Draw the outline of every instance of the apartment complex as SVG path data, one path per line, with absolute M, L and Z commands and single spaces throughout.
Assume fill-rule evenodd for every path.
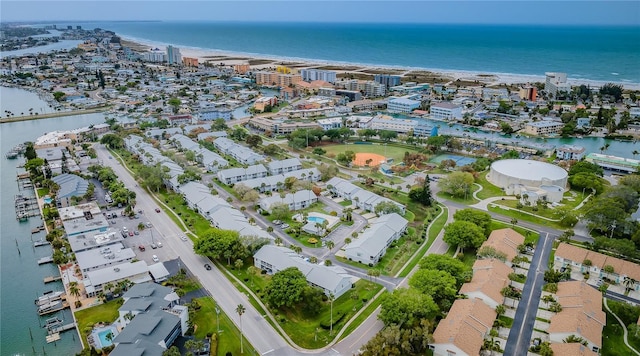
M 305 208 L 318 201 L 318 199 L 314 192 L 310 190 L 302 190 L 292 193 L 288 193 L 283 197 L 276 195 L 269 196 L 262 198 L 259 202 L 260 208 L 267 212 L 271 213 L 273 208 L 279 204 L 283 204 L 287 205 L 290 211 L 300 210 Z
M 556 149 L 556 158 L 563 160 L 581 160 L 586 150 L 583 146 L 571 145 L 566 144 L 561 146 Z
M 269 86 L 274 85 L 280 87 L 286 87 L 297 84 L 298 82 L 302 81 L 302 77 L 300 75 L 292 74 L 286 74 L 274 72 L 262 71 L 255 72 L 256 84 L 261 85 L 265 85 Z
M 559 134 L 564 126 L 562 122 L 544 120 L 542 121 L 532 122 L 526 124 L 524 132 L 531 135 L 539 136 L 543 136 Z
M 405 233 L 408 225 L 408 221 L 396 213 L 392 213 L 381 217 L 372 222 L 370 227 L 363 232 L 362 235 L 344 247 L 345 252 L 345 256 L 348 260 L 362 263 L 371 266 L 377 264 L 385 253 L 388 247 Z
M 400 113 L 409 113 L 416 109 L 420 107 L 421 102 L 418 100 L 414 100 L 407 96 L 403 97 L 395 98 L 389 98 L 387 105 L 387 109 L 389 112 Z
M 327 187 L 332 194 L 336 195 L 348 200 L 352 200 L 352 202 L 356 207 L 370 212 L 374 212 L 377 205 L 383 202 L 391 202 L 401 209 L 403 215 L 405 211 L 405 206 L 387 198 L 383 197 L 364 189 L 358 187 L 348 181 L 337 177 L 332 177 L 327 183 Z
M 571 92 L 571 86 L 567 82 L 567 74 L 558 72 L 546 72 L 545 75 L 545 85 L 544 90 L 548 95 L 553 97 L 557 96 L 558 92 Z
M 169 44 L 166 48 L 166 60 L 170 65 L 175 64 L 181 64 L 182 62 L 182 57 L 180 51 L 180 49 Z
M 319 80 L 324 81 L 330 83 L 336 83 L 336 72 L 332 71 L 316 69 L 301 69 L 300 74 L 303 80 L 309 82 Z
M 374 81 L 385 86 L 387 88 L 398 86 L 401 84 L 401 76 L 396 75 L 384 74 L 378 74 L 374 76 Z
M 462 107 L 448 102 L 441 102 L 439 103 L 435 103 L 430 106 L 430 112 L 431 118 L 441 120 L 457 120 L 462 119 Z

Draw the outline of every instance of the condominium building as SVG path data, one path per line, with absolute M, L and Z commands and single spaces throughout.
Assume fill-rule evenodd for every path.
M 387 130 L 394 131 L 400 133 L 407 133 L 413 130 L 420 123 L 416 120 L 408 119 L 399 119 L 388 116 L 380 116 L 376 116 L 369 124 L 369 128 L 377 130 Z
M 187 57 L 183 57 L 182 60 L 184 66 L 187 67 L 198 67 L 199 64 L 198 59 L 198 58 Z
M 583 146 L 571 145 L 565 144 L 556 149 L 556 155 L 558 159 L 565 160 L 581 160 L 586 150 Z
M 378 83 L 373 81 L 368 81 L 364 83 L 364 94 L 368 97 L 381 97 L 386 95 L 386 91 L 387 87 L 383 84 Z
M 308 82 L 312 81 L 319 80 L 325 81 L 331 83 L 336 83 L 336 72 L 332 71 L 315 69 L 303 69 L 299 71 L 303 80 Z
M 395 98 L 396 97 L 388 99 L 387 109 L 389 112 L 400 113 L 409 113 L 414 110 L 420 107 L 421 102 L 418 100 L 414 100 L 407 97 L 403 97 Z
M 166 61 L 170 64 L 180 64 L 182 61 L 182 57 L 180 51 L 180 49 L 169 44 L 166 48 Z M 197 58 L 196 61 L 197 63 Z
M 161 63 L 165 62 L 166 54 L 162 51 L 156 48 L 144 53 L 142 56 L 142 58 L 144 61 L 156 63 Z
M 534 101 L 534 103 L 537 99 L 537 88 L 533 86 L 527 86 L 519 89 L 519 96 L 521 100 Z
M 430 114 L 433 119 L 448 120 L 457 120 L 462 119 L 462 107 L 448 102 L 442 102 L 440 103 L 436 103 L 431 105 L 430 110 Z
M 571 86 L 567 82 L 567 74 L 558 72 L 549 72 L 545 73 L 546 79 L 544 88 L 546 93 L 554 98 L 558 92 L 568 92 L 571 90 Z
M 261 85 L 275 85 L 281 87 L 287 87 L 295 84 L 303 80 L 300 75 L 292 74 L 285 74 L 273 72 L 263 71 L 259 71 L 255 72 L 256 84 Z
M 564 126 L 563 122 L 550 121 L 542 120 L 544 121 L 539 121 L 526 124 L 524 132 L 531 135 L 540 136 L 544 136 L 549 135 L 558 134 Z
M 374 81 L 381 84 L 385 85 L 386 88 L 388 88 L 400 85 L 401 81 L 401 77 L 397 75 L 383 74 L 378 74 L 374 76 Z

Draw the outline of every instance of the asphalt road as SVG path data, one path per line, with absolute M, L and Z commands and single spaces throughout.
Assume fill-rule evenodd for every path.
M 547 266 L 553 244 L 554 237 L 546 233 L 541 232 L 530 266 L 525 285 L 522 292 L 522 298 L 519 303 L 511 330 L 509 334 L 504 352 L 504 356 L 511 356 L 526 355 L 529 348 L 535 320 L 544 281 L 544 273 L 547 269 Z

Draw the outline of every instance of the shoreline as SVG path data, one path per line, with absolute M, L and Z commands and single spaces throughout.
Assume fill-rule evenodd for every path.
M 175 44 L 179 48 L 183 57 L 192 57 L 204 62 L 208 61 L 227 65 L 246 64 L 250 61 L 258 62 L 258 64 L 252 64 L 251 68 L 262 69 L 284 64 L 294 64 L 294 69 L 325 67 L 337 67 L 330 69 L 340 73 L 359 73 L 373 76 L 374 72 L 387 72 L 391 74 L 403 75 L 413 72 L 425 73 L 441 79 L 445 82 L 454 82 L 458 80 L 468 83 L 477 81 L 477 85 L 495 86 L 504 85 L 529 84 L 539 82 L 545 83 L 545 75 L 540 75 L 456 70 L 405 66 L 384 65 L 369 63 L 359 63 L 272 55 L 246 52 L 242 52 L 186 46 Z M 627 82 L 605 81 L 577 78 L 568 78 L 567 82 L 572 86 L 586 85 L 599 87 L 607 83 L 615 83 L 623 86 L 625 90 L 640 90 L 640 83 Z M 166 47 L 169 43 L 158 42 L 124 35 L 117 34 L 121 39 L 133 47 L 134 51 L 144 51 L 149 49 Z

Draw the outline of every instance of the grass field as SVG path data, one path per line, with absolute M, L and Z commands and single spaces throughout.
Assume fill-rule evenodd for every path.
M 322 146 L 322 149 L 326 150 L 327 154 L 332 153 L 336 155 L 348 151 L 352 151 L 355 153 L 373 153 L 382 155 L 388 158 L 393 158 L 395 163 L 402 162 L 405 152 L 416 153 L 418 151 L 406 148 L 389 145 L 385 146 L 378 143 L 371 144 L 349 144 Z
M 83 339 L 85 345 L 88 345 L 87 340 L 87 335 L 91 332 L 92 328 L 96 323 L 103 322 L 106 324 L 110 324 L 118 318 L 118 309 L 123 303 L 122 297 L 103 304 L 75 312 L 75 316 L 77 320 L 77 324 Z
M 636 354 L 624 344 L 623 337 L 623 330 L 621 326 L 612 314 L 605 310 L 607 323 L 603 330 L 602 334 L 603 338 L 602 337 L 603 342 L 601 351 L 603 356 L 632 356 Z
M 484 199 L 497 196 L 504 196 L 506 195 L 502 189 L 498 187 L 487 181 L 486 176 L 488 172 L 484 173 L 481 173 L 476 181 L 476 183 L 480 184 L 483 188 L 476 196 L 480 199 Z

